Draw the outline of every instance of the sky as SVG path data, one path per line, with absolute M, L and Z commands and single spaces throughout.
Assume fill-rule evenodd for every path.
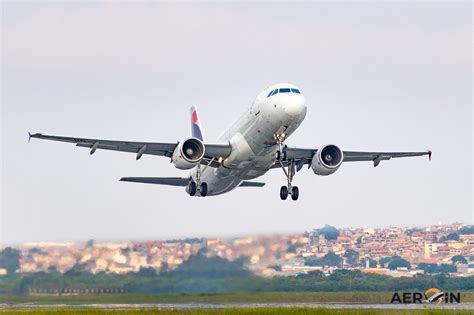
M 301 232 L 329 224 L 341 227 L 426 226 L 439 223 L 473 223 L 472 68 L 472 6 L 471 2 L 443 3 L 208 3 L 18 2 L 3 1 L 1 5 L 1 190 L 0 243 L 13 244 L 31 241 L 127 240 Z M 260 179 L 268 184 L 263 188 L 241 188 L 217 197 L 190 198 L 182 188 L 118 182 L 122 176 L 185 176 L 188 172 L 175 169 L 166 157 L 146 156 L 136 162 L 134 154 L 98 151 L 91 157 L 88 150 L 69 144 L 34 139 L 28 144 L 27 132 L 105 139 L 165 142 L 183 140 L 190 136 L 189 107 L 196 103 L 207 140 L 212 142 L 249 106 L 260 91 L 280 81 L 298 85 L 307 99 L 308 113 L 300 128 L 286 141 L 288 145 L 316 147 L 332 142 L 344 150 L 407 151 L 432 149 L 432 162 L 425 157 L 384 161 L 375 169 L 371 162 L 345 163 L 334 175 L 322 177 L 305 168 L 296 175 L 293 183 L 301 188 L 298 202 L 279 200 L 279 188 L 287 182 L 282 170 L 274 169 Z

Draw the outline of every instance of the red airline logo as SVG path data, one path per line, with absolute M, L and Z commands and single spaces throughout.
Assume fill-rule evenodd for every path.
M 194 111 L 192 115 L 192 123 L 195 124 L 196 124 L 198 120 L 196 111 Z

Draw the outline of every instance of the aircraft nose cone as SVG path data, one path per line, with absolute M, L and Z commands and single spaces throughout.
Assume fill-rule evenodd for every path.
M 288 103 L 290 104 L 285 104 L 284 109 L 286 114 L 290 115 L 291 116 L 299 116 L 306 112 L 306 107 L 304 104 L 300 103 Z

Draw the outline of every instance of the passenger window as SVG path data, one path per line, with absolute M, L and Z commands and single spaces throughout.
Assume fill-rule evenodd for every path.
M 292 92 L 297 94 L 301 94 L 299 90 L 297 89 L 291 89 Z
M 279 91 L 281 93 L 290 93 L 290 88 L 280 88 Z

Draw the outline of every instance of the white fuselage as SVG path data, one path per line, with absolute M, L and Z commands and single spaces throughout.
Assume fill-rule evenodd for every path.
M 275 134 L 283 135 L 285 139 L 297 129 L 304 119 L 306 114 L 306 100 L 302 94 L 290 93 L 280 93 L 267 97 L 270 92 L 279 88 L 298 88 L 290 84 L 279 84 L 270 87 L 259 94 L 249 109 L 219 138 L 219 142 L 229 142 L 232 148 L 231 154 L 224 160 L 218 168 L 202 166 L 201 182 L 208 183 L 208 195 L 218 195 L 229 191 L 239 186 L 243 180 L 253 179 L 263 175 L 275 164 L 277 148 Z M 195 167 L 191 172 L 191 176 L 195 181 L 197 169 Z

